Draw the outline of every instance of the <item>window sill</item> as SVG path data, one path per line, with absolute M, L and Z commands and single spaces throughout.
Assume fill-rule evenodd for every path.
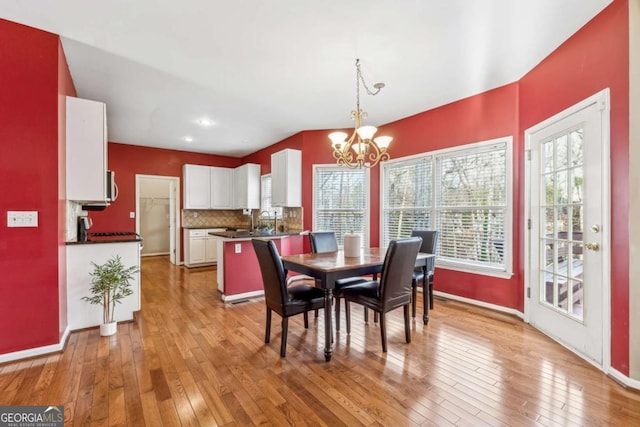
M 494 277 L 504 279 L 511 279 L 515 275 L 511 272 L 486 267 L 465 265 L 456 264 L 436 261 L 436 268 L 440 268 L 448 270 L 469 273 L 484 276 Z

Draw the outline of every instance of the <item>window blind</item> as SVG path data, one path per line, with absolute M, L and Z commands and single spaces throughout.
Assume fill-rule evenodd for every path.
M 410 236 L 412 229 L 428 229 L 431 225 L 432 191 L 432 177 L 433 161 L 432 157 L 424 157 L 409 161 L 390 165 L 384 168 L 383 223 L 383 232 L 382 241 L 383 247 L 387 247 L 391 240 Z
M 448 258 L 461 261 L 499 267 L 504 265 L 504 251 L 505 225 L 507 210 L 506 144 L 497 144 L 481 149 L 471 149 L 436 157 L 437 170 L 436 189 L 437 199 L 436 203 L 437 229 L 440 230 L 439 255 L 444 259 Z
M 367 202 L 368 182 L 367 171 L 363 169 L 348 169 L 343 167 L 329 166 L 314 166 L 314 210 L 313 229 L 317 231 L 325 231 L 330 230 L 335 231 L 339 246 L 342 249 L 344 234 L 350 232 L 360 233 L 363 237 L 363 245 L 368 244 L 368 206 Z
M 270 174 L 266 174 L 261 176 L 261 212 L 265 211 L 269 212 L 270 215 L 275 212 L 277 218 L 282 218 L 283 208 L 281 207 L 273 207 L 271 203 L 272 199 L 272 180 Z

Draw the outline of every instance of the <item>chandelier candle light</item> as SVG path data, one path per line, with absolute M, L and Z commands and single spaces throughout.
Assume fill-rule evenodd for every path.
M 348 134 L 344 132 L 334 132 L 328 135 L 332 143 L 333 151 L 333 155 L 338 166 L 345 165 L 351 168 L 370 167 L 374 167 L 381 161 L 389 160 L 390 156 L 386 151 L 393 137 L 385 136 L 380 136 L 373 138 L 377 130 L 375 126 L 362 126 L 362 119 L 368 117 L 367 113 L 361 110 L 360 105 L 360 83 L 362 83 L 368 95 L 375 96 L 385 86 L 383 82 L 374 84 L 374 93 L 368 88 L 362 76 L 361 72 L 359 59 L 356 59 L 356 110 L 351 112 L 351 118 L 355 120 L 355 129 L 351 136 L 347 139 Z

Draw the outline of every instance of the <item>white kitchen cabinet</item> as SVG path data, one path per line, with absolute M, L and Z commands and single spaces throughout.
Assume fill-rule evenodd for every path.
M 210 166 L 191 165 L 185 164 L 183 167 L 183 177 L 184 209 L 210 209 L 211 205 L 211 194 L 210 190 L 211 186 L 210 171 Z
M 107 143 L 106 108 L 105 103 L 73 97 L 66 97 L 66 196 L 68 200 L 80 202 L 94 202 L 107 203 Z
M 210 167 L 210 209 L 233 209 L 233 189 L 232 185 L 233 177 L 233 169 L 229 168 L 215 167 Z
M 184 264 L 188 267 L 196 267 L 214 264 L 217 262 L 217 246 L 218 238 L 207 233 L 212 232 L 220 232 L 226 230 L 221 228 L 214 229 L 184 229 L 184 246 L 185 250 L 184 257 Z
M 140 267 L 140 242 L 119 242 L 113 243 L 76 244 L 66 246 L 66 255 L 67 269 L 66 276 L 67 284 L 66 288 L 67 300 L 67 320 L 69 329 L 74 330 L 101 325 L 103 312 L 101 305 L 94 305 L 81 299 L 86 296 L 91 296 L 90 290 L 91 286 L 91 273 L 94 268 L 92 262 L 100 265 L 105 263 L 112 257 L 116 255 L 120 256 L 125 267 L 134 266 Z M 134 319 L 134 312 L 141 310 L 140 275 L 138 271 L 131 282 L 132 293 L 115 306 L 115 321 L 125 321 Z
M 234 178 L 233 182 L 234 188 L 233 198 L 234 202 L 233 204 L 235 209 L 260 209 L 260 165 L 256 164 L 246 164 L 238 167 L 234 170 Z
M 301 150 L 285 149 L 271 155 L 272 196 L 272 206 L 283 207 L 301 207 L 301 187 L 302 173 Z

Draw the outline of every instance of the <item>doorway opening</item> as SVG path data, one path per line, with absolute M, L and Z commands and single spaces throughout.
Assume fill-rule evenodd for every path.
M 136 175 L 136 232 L 144 238 L 144 246 L 140 256 L 147 256 L 168 255 L 172 264 L 179 265 L 180 261 L 180 177 L 175 177 L 148 175 Z

